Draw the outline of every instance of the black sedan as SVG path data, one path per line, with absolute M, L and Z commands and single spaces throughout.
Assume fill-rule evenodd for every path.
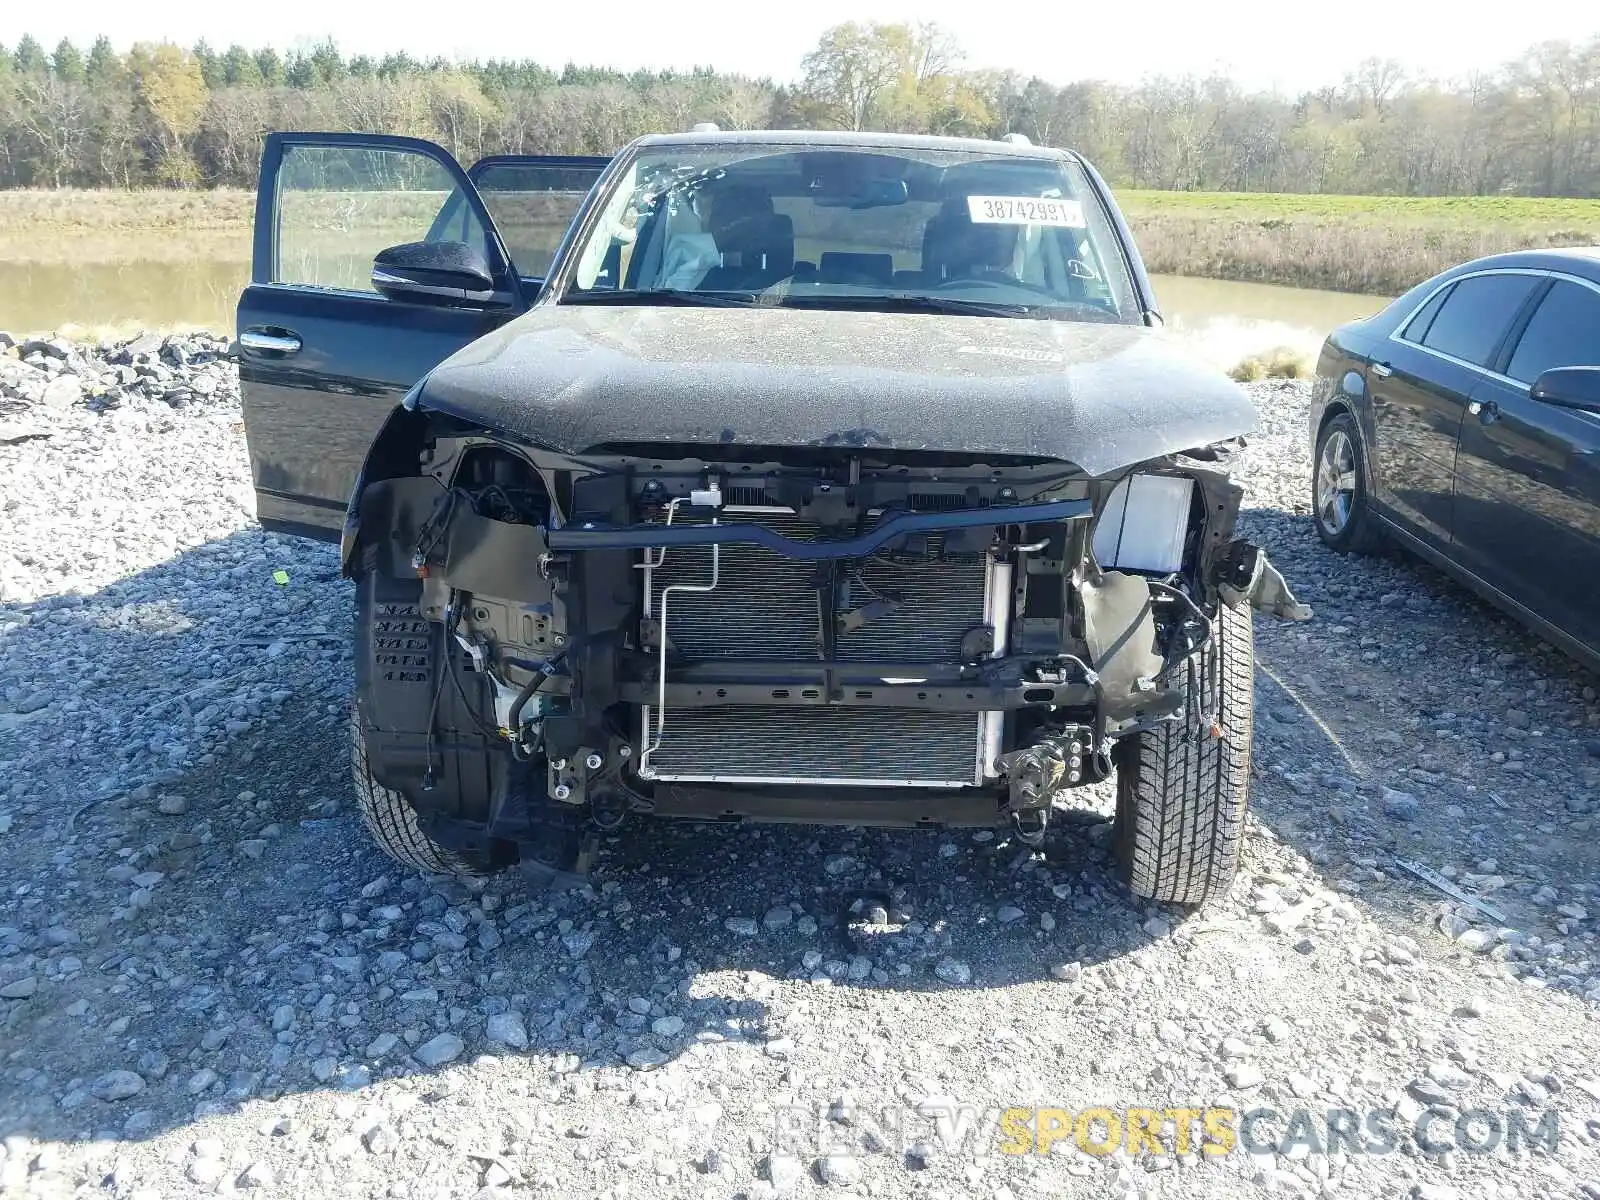
M 1493 255 L 1455 267 L 1412 289 L 1369 318 L 1345 325 L 1329 336 L 1320 354 L 1311 416 L 1313 519 L 1322 541 L 1338 551 L 1371 551 L 1390 541 L 1414 551 L 1596 670 L 1600 670 L 1600 247 Z

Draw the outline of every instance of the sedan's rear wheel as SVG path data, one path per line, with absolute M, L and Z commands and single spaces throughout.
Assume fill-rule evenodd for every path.
M 1340 552 L 1370 553 L 1380 548 L 1383 540 L 1371 513 L 1366 486 L 1366 466 L 1358 429 L 1354 420 L 1348 413 L 1340 413 L 1323 426 L 1317 441 L 1312 491 L 1313 519 L 1320 538 L 1329 547 Z

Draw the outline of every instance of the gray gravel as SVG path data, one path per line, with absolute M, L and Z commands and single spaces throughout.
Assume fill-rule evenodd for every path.
M 1260 624 L 1254 813 L 1244 872 L 1231 898 L 1198 915 L 1133 901 L 1107 868 L 1106 795 L 1083 796 L 1040 855 L 999 834 L 633 825 L 607 842 L 590 888 L 551 897 L 508 877 L 472 882 L 409 875 L 381 857 L 360 833 L 346 779 L 342 727 L 351 596 L 330 553 L 255 528 L 235 376 L 213 339 L 177 337 L 98 347 L 27 343 L 0 363 L 0 1195 L 174 1196 L 238 1190 L 290 1197 L 409 1196 L 1090 1196 L 1600 1197 L 1600 713 L 1595 680 L 1431 571 L 1405 559 L 1345 560 L 1321 550 L 1306 519 L 1305 384 L 1253 385 L 1263 422 L 1252 447 L 1248 524 L 1317 615 L 1308 625 Z M 1321 1136 L 1270 1144 L 1283 1122 L 1263 1124 L 1252 1153 L 1080 1153 L 1066 1137 L 1051 1154 L 1004 1155 L 987 1109 L 1223 1106 L 1309 1112 Z M 1555 1148 L 1450 1149 L 1449 1129 L 1472 1109 L 1534 1125 L 1553 1111 Z M 1355 1153 L 1324 1137 L 1329 1109 L 1389 1114 L 1393 1152 Z M 1398 868 L 1397 856 L 1429 866 L 1497 907 L 1494 921 Z

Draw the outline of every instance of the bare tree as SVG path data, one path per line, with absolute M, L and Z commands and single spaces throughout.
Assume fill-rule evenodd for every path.
M 17 118 L 22 134 L 36 146 L 39 174 L 55 188 L 79 181 L 90 130 L 91 96 L 82 83 L 61 78 L 53 74 L 30 74 L 23 77 L 18 90 Z

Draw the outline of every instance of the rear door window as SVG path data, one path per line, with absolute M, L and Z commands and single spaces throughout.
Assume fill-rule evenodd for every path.
M 1429 348 L 1479 366 L 1488 364 L 1512 320 L 1532 292 L 1543 280 L 1537 275 L 1497 273 L 1466 278 L 1457 283 L 1432 321 L 1421 343 Z
M 1414 314 L 1407 324 L 1401 336 L 1408 341 L 1421 344 L 1426 336 L 1435 317 L 1449 296 L 1451 288 L 1447 286 L 1438 291 L 1423 307 Z
M 1573 282 L 1557 280 L 1532 316 L 1510 360 L 1506 373 L 1520 382 L 1531 384 L 1546 370 L 1565 366 L 1600 365 L 1600 292 Z
M 552 164 L 536 162 L 496 161 L 476 165 L 470 174 L 520 275 L 529 278 L 544 278 L 570 223 L 603 169 L 603 164 Z

